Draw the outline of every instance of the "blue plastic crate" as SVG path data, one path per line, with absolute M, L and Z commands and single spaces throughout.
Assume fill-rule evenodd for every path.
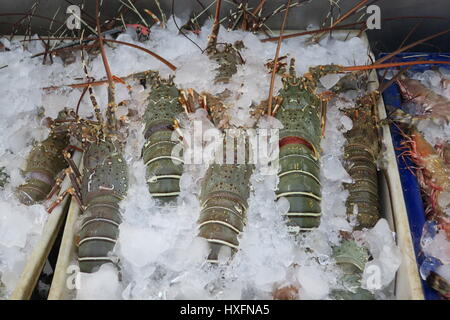
M 398 128 L 392 124 L 390 128 L 398 164 L 400 177 L 412 236 L 413 243 L 419 269 L 425 257 L 421 252 L 420 243 L 423 228 L 426 220 L 425 218 L 424 205 L 422 200 L 420 188 L 416 177 L 408 167 L 414 165 L 408 156 L 399 157 L 402 151 L 399 149 L 404 138 L 400 133 Z M 399 54 L 395 57 L 389 60 L 389 62 L 400 62 L 422 60 L 441 60 L 450 61 L 450 54 L 427 53 L 415 52 L 407 52 Z M 393 84 L 382 93 L 385 105 L 388 105 L 399 108 L 401 105 L 401 98 L 399 89 L 397 84 Z M 439 294 L 434 290 L 430 288 L 426 282 L 422 280 L 424 295 L 426 300 L 435 300 L 440 299 Z M 429 64 L 411 66 L 409 70 L 416 72 L 423 72 L 437 65 Z M 438 66 L 450 69 L 450 65 L 440 65 Z M 380 58 L 386 55 L 381 53 Z

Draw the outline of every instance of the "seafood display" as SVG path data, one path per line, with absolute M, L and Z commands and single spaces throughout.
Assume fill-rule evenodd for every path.
M 0 105 L 7 105 L 0 126 L 6 132 L 0 138 L 0 298 L 10 298 L 34 247 L 45 247 L 51 267 L 39 272 L 54 276 L 51 285 L 29 283 L 36 297 L 54 299 L 325 299 L 350 300 L 392 299 L 422 299 L 420 276 L 445 299 L 450 296 L 450 152 L 448 72 L 444 68 L 422 75 L 404 69 L 390 80 L 402 94 L 402 107 L 383 106 L 375 69 L 389 69 L 378 73 L 380 80 L 395 68 L 420 64 L 388 60 L 409 46 L 374 61 L 365 32 L 336 30 L 344 20 L 368 6 L 364 0 L 342 14 L 333 3 L 321 29 L 285 34 L 289 12 L 308 3 L 288 1 L 266 15 L 264 1 L 251 8 L 248 3 L 226 3 L 233 8 L 224 15 L 222 0 L 214 1 L 189 17 L 167 16 L 157 0 L 158 11 L 122 1 L 115 17 L 106 21 L 99 12 L 107 6 L 97 0 L 95 17 L 80 11 L 80 28 L 54 38 L 28 35 L 21 40 L 0 38 L 0 86 L 18 82 L 19 75 L 34 69 L 29 79 L 0 98 Z M 419 268 L 401 263 L 414 255 L 405 203 L 401 195 L 395 152 L 399 151 L 414 164 L 408 168 L 416 177 L 421 187 L 427 221 L 421 243 L 425 260 Z M 399 150 L 394 151 L 389 125 L 398 126 L 404 140 Z M 284 15 L 279 33 L 273 33 L 266 21 L 280 14 Z M 47 223 L 54 223 L 55 234 L 45 234 Z M 36 109 L 47 122 L 36 125 Z M 442 32 L 417 41 L 412 46 L 439 36 Z M 59 224 L 49 219 L 56 214 L 62 218 Z M 68 196 L 71 204 L 62 205 Z
M 421 119 L 434 119 L 434 121 L 444 123 L 449 121 L 450 113 L 450 100 L 444 96 L 437 93 L 427 87 L 419 81 L 411 78 L 401 77 L 397 82 L 404 101 L 419 106 L 412 115 L 417 121 Z

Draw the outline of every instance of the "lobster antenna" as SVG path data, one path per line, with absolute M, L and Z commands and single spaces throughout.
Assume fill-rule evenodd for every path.
M 106 55 L 104 47 L 103 38 L 100 27 L 100 18 L 99 20 L 100 12 L 99 13 L 100 5 L 100 0 L 96 0 L 96 20 L 99 45 L 103 62 L 107 76 L 108 80 L 108 105 L 106 113 L 106 116 L 109 128 L 113 130 L 113 131 L 117 131 L 117 120 L 115 116 L 116 108 L 117 110 L 117 105 L 115 101 L 115 84 L 113 78 Z
M 397 50 L 402 48 L 402 47 L 414 32 L 422 23 L 423 21 L 418 22 L 420 23 L 415 24 L 411 30 L 410 30 L 401 43 L 397 49 Z M 386 68 L 382 76 L 382 81 L 384 81 L 387 73 L 388 72 L 388 68 L 387 70 Z M 409 68 L 410 67 L 406 68 L 409 69 Z
M 352 15 L 367 3 L 370 0 L 361 0 L 360 2 L 356 4 L 356 5 L 343 15 L 336 20 L 331 26 L 331 30 L 336 27 L 339 23 L 345 20 L 350 16 Z M 315 39 L 316 42 L 322 38 L 324 36 L 325 32 L 320 33 Z
M 266 0 L 260 0 L 258 4 L 254 10 L 253 13 L 255 15 L 261 14 L 261 13 L 263 9 L 264 3 L 265 5 Z
M 389 80 L 385 82 L 380 84 L 378 90 L 379 94 L 383 93 L 385 90 L 400 78 L 402 74 L 406 73 L 411 67 L 412 66 L 408 66 L 408 67 L 402 69 Z
M 151 55 L 168 66 L 171 70 L 175 71 L 178 68 L 171 63 L 165 59 L 154 52 L 143 47 L 130 43 L 127 42 L 110 39 L 103 39 L 104 42 L 108 42 L 120 44 L 132 47 L 136 49 L 138 49 L 147 53 Z M 72 47 L 64 47 L 48 51 L 47 53 L 55 53 L 60 51 L 73 50 L 81 48 L 89 48 L 97 46 L 97 44 L 80 44 L 80 45 Z M 41 52 L 29 57 L 32 58 L 37 57 L 45 54 L 45 52 Z M 67 37 L 67 39 L 75 39 L 73 38 Z M 36 39 L 30 39 L 32 40 L 28 40 L 26 41 L 31 41 Z
M 135 13 L 141 20 L 146 27 L 149 27 L 147 23 L 140 13 L 133 4 L 130 0 L 128 0 L 129 5 L 123 1 L 121 0 L 118 1 L 122 4 L 122 5 L 126 7 L 131 11 Z
M 400 53 L 434 38 L 441 36 L 450 32 L 450 28 L 440 32 L 424 38 L 417 41 L 413 43 L 398 49 L 391 53 L 379 59 L 370 65 L 354 66 L 343 67 L 343 71 L 349 71 L 368 70 L 386 68 L 417 65 L 424 64 L 450 64 L 450 61 L 438 61 L 440 60 L 432 61 L 434 60 L 416 61 L 401 62 L 383 63 L 383 62 L 390 59 Z
M 321 32 L 324 32 L 336 29 L 347 29 L 345 28 L 366 24 L 366 20 L 357 22 L 331 27 L 318 29 L 296 33 L 294 33 L 282 36 L 282 39 L 285 39 L 297 37 L 305 35 L 313 34 Z M 449 20 L 448 18 L 435 16 L 402 16 L 404 17 L 398 16 L 400 17 L 382 18 L 381 21 L 394 21 L 402 19 L 430 19 L 445 20 Z M 274 37 L 266 38 L 261 40 L 261 42 L 272 42 L 277 41 L 280 36 L 276 36 Z
M 380 64 L 385 61 L 391 58 L 400 53 L 409 49 L 432 39 L 448 33 L 450 32 L 450 28 L 440 32 L 424 38 L 397 50 L 386 56 L 377 60 L 374 64 Z
M 81 57 L 83 68 L 83 70 L 86 75 L 88 82 L 88 86 L 87 86 L 89 93 L 90 99 L 94 109 L 94 111 L 96 118 L 99 122 L 99 123 L 103 123 L 102 115 L 100 109 L 100 108 L 90 83 L 93 79 L 89 74 L 89 72 L 87 66 L 86 58 L 84 52 L 83 48 L 81 51 Z M 82 41 L 84 33 L 84 29 L 81 35 L 80 42 Z M 78 105 L 77 108 L 76 114 L 78 115 Z M 81 99 L 80 97 L 80 103 L 81 101 L 82 97 Z
M 171 10 L 172 18 L 174 22 L 175 25 L 181 34 L 185 37 L 203 52 L 203 49 L 194 41 L 185 34 L 178 25 L 175 18 L 174 9 L 174 0 L 172 0 L 171 5 Z
M 50 18 L 45 16 L 37 15 L 33 13 L 0 13 L 0 16 L 22 16 L 21 20 L 22 20 L 28 17 L 32 17 L 41 19 L 46 20 L 52 22 L 56 22 L 61 24 L 65 24 L 65 22 L 57 20 L 53 18 Z
M 275 56 L 274 61 L 274 67 L 272 71 L 270 86 L 269 92 L 268 105 L 268 110 L 267 115 L 272 115 L 273 92 L 276 72 L 279 54 L 281 46 L 281 42 L 282 38 L 281 37 L 284 32 L 285 26 L 287 19 L 288 14 L 291 1 L 292 0 L 288 0 L 288 2 L 283 21 L 280 32 L 280 36 L 278 42 Z
M 207 48 L 212 48 L 216 46 L 217 40 L 218 35 L 220 27 L 220 20 L 219 22 L 220 16 L 220 12 L 221 4 L 222 0 L 216 0 L 215 18 L 211 33 L 208 40 Z

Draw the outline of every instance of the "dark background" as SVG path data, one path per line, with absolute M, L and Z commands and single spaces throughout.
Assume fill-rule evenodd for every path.
M 450 28 L 450 0 L 379 0 L 373 2 L 381 7 L 381 18 L 416 16 L 442 17 L 446 19 L 426 19 L 422 18 L 402 19 L 395 21 L 382 21 L 381 30 L 372 30 L 368 32 L 372 48 L 376 51 L 391 51 L 396 49 L 411 30 L 417 27 L 406 43 L 414 41 L 445 29 Z M 310 2 L 290 10 L 286 29 L 304 29 L 311 23 L 319 25 L 329 10 L 329 0 L 311 0 Z M 0 35 L 7 35 L 11 33 L 11 26 L 22 16 L 1 16 L 5 13 L 21 13 L 28 12 L 36 0 L 0 0 Z M 66 9 L 70 4 L 65 0 L 40 0 L 35 14 L 52 18 L 59 6 L 60 10 L 55 19 L 62 21 L 66 19 Z M 205 7 L 214 0 L 174 0 L 174 11 L 176 15 L 186 16 L 193 11 L 197 12 L 201 11 L 200 1 Z M 414 51 L 441 52 L 450 52 L 450 34 L 446 34 L 423 45 L 416 47 Z M 121 4 L 119 0 L 104 0 L 101 11 L 102 15 L 102 20 L 113 17 Z M 43 35 L 48 35 L 47 30 L 50 22 L 33 17 L 31 26 L 33 32 L 37 32 Z M 154 0 L 134 0 L 137 9 L 147 8 L 160 15 Z M 95 17 L 95 0 L 69 0 L 75 4 L 85 3 L 84 10 Z M 287 0 L 266 0 L 263 13 L 270 12 L 282 4 L 287 3 Z M 339 3 L 342 14 L 346 12 L 359 1 L 355 0 L 340 0 Z M 273 29 L 279 29 L 284 14 L 279 14 L 268 21 L 268 26 Z M 224 17 L 234 5 L 231 0 L 223 0 L 221 13 Z M 170 17 L 172 0 L 159 0 L 167 16 Z M 348 19 L 343 23 L 354 22 L 363 13 L 361 12 Z M 258 0 L 235 0 L 235 2 L 247 2 L 254 7 Z M 137 21 L 136 14 L 128 12 L 125 17 Z M 213 13 L 214 5 L 208 10 Z M 208 15 L 202 15 L 203 21 Z

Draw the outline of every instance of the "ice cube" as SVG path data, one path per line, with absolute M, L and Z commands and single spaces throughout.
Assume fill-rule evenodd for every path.
M 93 273 L 80 273 L 80 288 L 77 289 L 76 300 L 117 300 L 121 298 L 121 282 L 119 281 L 117 268 L 111 264 L 107 263 L 102 265 L 98 271 Z
M 445 279 L 449 284 L 450 282 L 450 264 L 447 264 L 440 266 L 436 271 L 439 275 Z
M 300 299 L 314 300 L 323 299 L 327 297 L 329 293 L 329 287 L 328 283 L 325 279 L 322 271 L 314 266 L 300 266 L 296 274 L 296 277 L 301 286 L 299 292 Z
M 436 258 L 440 260 L 444 264 L 450 264 L 450 243 L 448 240 L 444 231 L 439 231 L 432 240 L 425 244 L 422 248 L 425 254 Z
M 319 79 L 320 82 L 327 90 L 331 88 L 340 80 L 341 76 L 342 75 L 336 74 L 329 74 L 324 76 Z

